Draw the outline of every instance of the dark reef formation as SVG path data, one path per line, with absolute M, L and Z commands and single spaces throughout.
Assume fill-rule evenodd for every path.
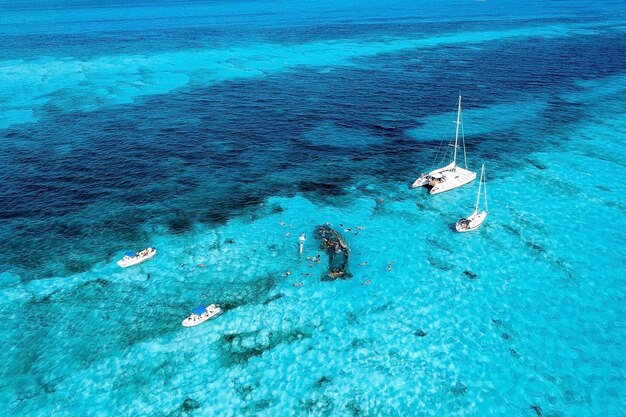
M 345 242 L 339 233 L 327 225 L 316 226 L 314 235 L 316 239 L 320 241 L 320 248 L 326 252 L 329 258 L 329 264 L 328 273 L 323 276 L 321 280 L 334 280 L 338 278 L 347 279 L 352 276 L 347 270 L 349 258 L 349 249 Z

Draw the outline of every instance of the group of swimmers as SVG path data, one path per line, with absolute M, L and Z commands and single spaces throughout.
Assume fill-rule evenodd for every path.
M 309 261 L 308 267 L 313 267 L 315 263 L 321 263 L 321 254 L 318 253 L 316 256 L 306 256 L 306 260 Z M 357 226 L 353 228 L 344 228 L 344 226 L 341 222 L 339 225 L 346 233 L 351 232 L 355 229 L 357 229 L 354 235 L 359 235 L 359 231 L 365 230 L 365 226 Z M 302 254 L 302 248 L 306 239 L 305 233 L 302 233 L 299 238 L 300 246 L 300 254 Z M 393 262 L 394 261 L 390 261 L 387 265 L 387 270 L 388 272 L 392 270 Z M 371 284 L 371 280 L 367 279 L 361 283 L 362 286 L 366 286 Z M 305 284 L 302 282 L 297 282 L 292 285 L 295 287 L 300 287 Z M 291 270 L 288 270 L 282 275 L 286 277 L 292 275 Z M 359 264 L 359 266 L 367 266 L 369 262 L 365 261 Z M 282 221 L 278 224 L 284 227 L 286 222 Z M 306 276 L 310 276 L 310 273 L 301 273 L 301 275 Z M 331 223 L 327 222 L 324 224 L 331 227 Z M 284 236 L 289 237 L 291 233 L 286 233 Z M 293 223 L 288 226 L 293 228 Z M 382 199 L 380 199 L 379 203 L 382 203 Z

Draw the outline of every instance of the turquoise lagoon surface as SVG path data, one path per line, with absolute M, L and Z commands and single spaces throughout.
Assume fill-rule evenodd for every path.
M 626 5 L 621 1 L 447 1 L 309 2 L 247 1 L 98 2 L 4 1 L 0 10 L 0 406 L 8 416 L 626 416 L 626 198 Z M 407 186 L 432 164 L 442 137 L 452 137 L 456 95 L 464 94 L 464 128 L 470 169 L 486 164 L 490 214 L 484 226 L 474 233 L 455 234 L 453 222 L 471 212 L 478 182 L 435 197 Z M 322 281 L 329 259 L 312 236 L 315 227 L 329 221 L 350 246 L 349 280 Z M 199 327 L 183 328 L 180 323 L 196 305 L 221 303 L 225 313 Z M 126 251 L 157 246 L 158 256 L 142 265 L 122 270 L 115 263 Z M 307 233 L 303 256 L 298 256 L 298 235 Z M 310 264 L 305 257 L 320 254 L 322 262 Z

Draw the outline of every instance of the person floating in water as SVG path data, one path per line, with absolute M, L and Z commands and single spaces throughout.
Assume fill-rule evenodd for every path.
M 303 251 L 303 247 L 306 240 L 306 236 L 304 232 L 300 235 L 299 239 L 300 243 L 299 250 L 299 254 L 301 255 Z
M 291 271 L 290 270 L 286 271 L 283 275 L 283 276 L 287 276 L 291 275 Z
M 367 285 L 371 284 L 371 280 L 367 279 L 369 280 L 364 281 L 361 285 L 363 286 L 367 286 Z
M 147 274 L 147 279 L 148 281 L 151 277 L 151 273 L 149 271 Z
M 391 261 L 390 261 L 387 266 L 387 271 L 391 271 L 392 269 L 393 262 Z
M 300 287 L 304 284 L 301 282 L 297 282 L 299 283 L 294 283 L 293 286 L 296 287 Z

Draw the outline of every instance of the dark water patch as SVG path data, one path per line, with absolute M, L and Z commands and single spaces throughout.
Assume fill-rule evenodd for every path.
M 451 264 L 444 261 L 438 258 L 429 255 L 428 260 L 429 264 L 433 267 L 440 270 L 445 271 L 450 271 L 454 268 Z
M 63 275 L 73 275 L 88 271 L 92 266 L 92 264 L 86 260 L 80 257 L 69 255 L 63 263 L 65 270 Z
M 473 280 L 473 279 L 477 279 L 477 274 L 469 270 L 465 270 L 463 273 L 470 279 Z
M 491 320 L 492 324 L 493 324 L 497 327 L 501 327 L 503 325 L 503 321 L 499 319 L 496 319 L 492 318 Z
M 392 302 L 388 302 L 386 303 L 377 305 L 375 309 L 377 311 L 381 312 L 386 311 L 390 309 L 394 306 L 394 303 Z
M 270 398 L 265 398 L 255 401 L 246 403 L 242 408 L 242 412 L 243 411 L 251 415 L 255 415 L 257 413 L 267 409 L 273 405 L 276 399 Z
M 626 212 L 626 205 L 616 201 L 607 201 L 603 204 L 606 206 L 612 208 L 618 209 L 619 211 Z
M 261 304 L 265 302 L 268 296 L 277 286 L 277 279 L 272 275 L 265 275 L 253 281 L 254 282 L 240 283 L 234 282 L 218 289 L 211 289 L 202 293 L 202 298 L 209 300 L 217 300 L 225 312 L 245 305 L 254 304 Z
M 534 404 L 532 404 L 529 408 L 534 411 L 537 417 L 541 417 L 543 414 L 543 412 L 541 406 Z
M 359 404 L 355 399 L 351 399 L 346 405 L 346 409 L 350 414 L 351 416 L 356 417 L 362 417 L 366 415 L 365 411 Z
M 190 397 L 187 397 L 183 402 L 181 405 L 182 412 L 183 411 L 187 413 L 194 411 L 200 408 L 201 404 L 196 400 Z
M 537 161 L 530 158 L 527 158 L 526 161 L 536 168 L 540 170 L 545 170 L 546 168 L 546 166 Z
M 562 259 L 551 256 L 550 257 L 551 262 L 560 270 L 568 280 L 573 281 L 577 279 L 577 273 Z
M 416 205 L 418 209 L 423 211 L 426 210 L 426 206 L 422 201 L 418 201 L 414 203 Z
M 596 184 L 595 187 L 600 190 L 606 192 L 612 193 L 613 192 L 610 188 L 600 184 Z
M 557 178 L 537 174 L 535 175 L 529 175 L 528 181 L 531 182 L 536 183 L 538 187 L 544 188 L 546 192 L 549 192 L 562 198 L 579 196 L 583 193 L 581 188 Z
M 239 383 L 235 378 L 234 383 L 234 389 L 241 399 L 241 400 L 246 401 L 250 396 L 254 390 L 256 388 L 259 386 L 259 382 L 255 381 L 253 384 Z
M 347 195 L 347 191 L 343 187 L 343 183 L 327 182 L 300 181 L 297 185 L 299 191 L 305 193 L 317 193 L 328 196 L 340 196 Z
M 355 313 L 351 312 L 347 312 L 346 315 L 348 319 L 351 324 L 357 323 L 358 319 L 357 315 Z
M 284 211 L 283 207 L 277 204 L 276 204 L 271 207 L 271 213 L 274 214 L 278 214 L 284 212 Z
M 39 299 L 33 299 L 32 302 L 34 305 L 43 304 L 42 305 L 53 301 L 53 298 L 57 295 L 60 290 L 53 290 L 52 292 Z
M 462 396 L 466 394 L 468 389 L 467 386 L 462 383 L 458 382 L 451 386 L 450 390 L 454 396 Z
M 544 248 L 540 245 L 531 241 L 524 241 L 524 244 L 528 247 L 541 254 L 545 254 L 546 252 L 545 248 Z
M 413 334 L 416 336 L 421 338 L 426 336 L 428 334 L 421 329 L 417 329 Z
M 507 332 L 502 332 L 504 333 L 500 333 L 502 334 L 500 335 L 502 339 L 509 341 L 511 340 L 511 338 L 510 334 L 506 333 Z
M 227 238 L 224 243 L 227 244 L 234 244 L 235 242 L 236 241 L 232 238 Z
M 359 348 L 363 347 L 367 345 L 368 341 L 367 339 L 359 338 L 355 339 L 353 339 L 350 344 L 351 348 Z
M 237 333 L 232 333 L 224 335 L 218 340 L 218 348 L 220 352 L 220 360 L 223 366 L 229 367 L 236 364 L 245 364 L 251 359 L 262 355 L 280 345 L 285 344 L 290 344 L 310 337 L 310 333 L 298 329 L 287 332 L 267 332 L 257 331 Z
M 319 389 L 323 388 L 328 385 L 332 385 L 333 384 L 333 380 L 331 377 L 327 376 L 323 376 L 317 380 L 314 384 L 314 388 Z
M 502 228 L 504 229 L 515 236 L 519 238 L 521 238 L 521 234 L 519 230 L 507 224 L 501 224 Z
M 265 300 L 262 304 L 265 305 L 267 305 L 271 303 L 284 297 L 286 295 L 282 293 L 278 293 Z
M 169 230 L 172 234 L 180 234 L 188 232 L 192 230 L 193 226 L 193 222 L 189 218 L 181 216 L 176 217 L 168 220 L 167 222 L 167 226 Z
M 334 403 L 328 396 L 322 395 L 314 395 L 313 397 L 306 399 L 300 399 L 300 408 L 309 415 L 322 416 L 327 416 L 331 415 L 335 407 Z
M 454 252 L 453 250 L 436 239 L 432 239 L 428 238 L 424 240 L 428 243 L 428 244 L 448 253 L 453 254 Z

